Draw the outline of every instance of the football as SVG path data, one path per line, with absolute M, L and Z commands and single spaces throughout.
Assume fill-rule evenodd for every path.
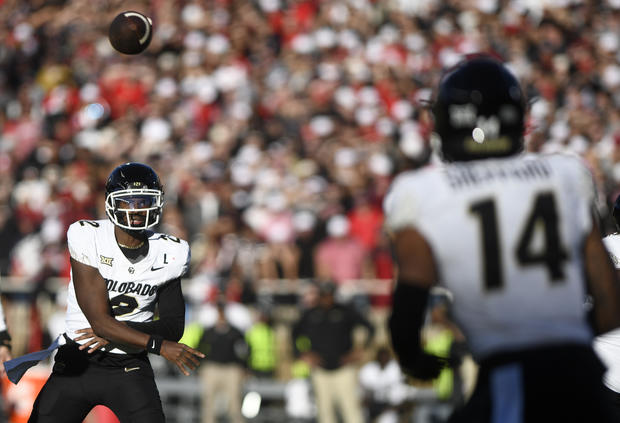
M 117 15 L 110 24 L 108 35 L 109 40 L 114 49 L 124 54 L 133 55 L 143 52 L 148 46 L 152 37 L 152 23 L 151 19 L 141 13 L 134 11 L 126 11 Z

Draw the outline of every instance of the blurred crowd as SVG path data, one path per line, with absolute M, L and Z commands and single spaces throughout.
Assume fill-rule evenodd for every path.
M 227 301 L 257 304 L 262 282 L 277 280 L 330 280 L 341 286 L 360 278 L 384 285 L 392 276 L 392 264 L 382 224 L 381 203 L 394 173 L 403 166 L 419 166 L 434 160 L 428 106 L 441 71 L 468 54 L 485 51 L 504 59 L 522 82 L 530 103 L 526 142 L 529 151 L 564 152 L 581 156 L 591 168 L 599 190 L 600 214 L 606 219 L 608 203 L 620 192 L 620 0 L 154 0 L 150 1 L 0 0 L 0 179 L 0 275 L 43 286 L 50 277 L 68 278 L 69 268 L 65 231 L 74 220 L 104 218 L 103 186 L 112 168 L 126 161 L 141 161 L 155 168 L 164 184 L 166 205 L 161 230 L 189 240 L 192 250 L 191 283 L 186 291 L 191 319 L 199 320 L 199 307 L 224 294 Z M 126 56 L 114 51 L 107 40 L 108 24 L 116 14 L 130 8 L 151 16 L 155 31 L 150 47 L 138 56 Z M 389 307 L 389 295 L 376 293 L 362 298 L 358 307 Z M 302 284 L 289 291 L 301 295 Z

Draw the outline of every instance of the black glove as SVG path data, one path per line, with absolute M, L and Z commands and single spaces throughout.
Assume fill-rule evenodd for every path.
M 448 367 L 449 363 L 447 359 L 422 352 L 420 352 L 409 366 L 403 366 L 403 371 L 410 376 L 416 379 L 425 380 L 431 380 L 438 377 L 442 369 Z

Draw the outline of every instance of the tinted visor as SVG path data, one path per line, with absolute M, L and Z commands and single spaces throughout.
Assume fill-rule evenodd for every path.
M 120 195 L 114 199 L 116 203 L 116 207 L 119 209 L 128 210 L 141 210 L 153 208 L 158 206 L 158 201 L 156 196 L 150 195 L 142 195 L 129 194 L 125 195 Z

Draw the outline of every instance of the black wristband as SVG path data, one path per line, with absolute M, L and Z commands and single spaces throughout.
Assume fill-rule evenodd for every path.
M 11 338 L 7 330 L 3 330 L 5 331 L 0 331 L 0 346 L 4 346 L 10 349 L 11 349 Z
M 151 337 L 149 338 L 146 350 L 150 353 L 158 355 L 160 355 L 160 352 L 163 341 L 164 340 L 162 336 L 156 335 L 151 335 Z

